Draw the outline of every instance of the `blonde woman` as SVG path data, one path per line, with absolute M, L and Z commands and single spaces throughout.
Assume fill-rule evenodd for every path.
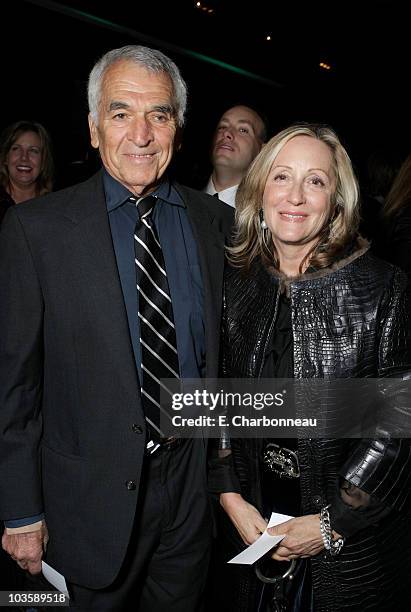
M 358 235 L 358 188 L 349 157 L 334 131 L 326 126 L 303 124 L 291 126 L 271 139 L 256 158 L 239 188 L 236 204 L 237 229 L 225 276 L 222 345 L 222 375 L 231 378 L 311 378 L 325 379 L 394 376 L 405 376 L 411 369 L 410 305 L 405 275 L 398 269 L 371 256 L 367 244 Z M 246 611 L 286 609 L 295 611 L 392 610 L 395 601 L 404 605 L 407 595 L 403 578 L 410 567 L 409 537 L 405 513 L 411 461 L 408 442 L 387 438 L 383 440 L 318 439 L 274 440 L 276 451 L 296 462 L 292 470 L 266 470 L 264 440 L 231 439 L 231 450 L 222 451 L 211 473 L 211 487 L 218 495 L 225 517 L 220 515 L 222 564 L 218 568 L 217 590 L 226 610 Z M 287 535 L 271 556 L 284 570 L 284 562 L 295 562 L 294 580 L 286 580 L 277 591 L 266 587 L 263 595 L 253 569 L 225 564 L 229 557 L 256 540 L 266 527 L 266 520 L 272 510 L 297 517 L 271 531 Z

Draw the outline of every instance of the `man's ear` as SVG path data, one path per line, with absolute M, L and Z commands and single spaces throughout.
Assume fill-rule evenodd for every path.
M 92 147 L 98 149 L 99 147 L 99 139 L 98 130 L 93 118 L 91 114 L 89 112 L 88 119 L 90 135 L 90 140 Z

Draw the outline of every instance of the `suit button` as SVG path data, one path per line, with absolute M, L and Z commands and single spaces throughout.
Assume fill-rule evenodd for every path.
M 128 480 L 130 481 L 126 481 L 125 483 L 127 490 L 132 491 L 136 489 L 136 483 L 134 481 Z
M 137 434 L 142 434 L 143 432 L 143 428 L 139 425 L 137 424 L 133 424 L 132 427 L 132 431 Z
M 317 495 L 316 495 L 311 498 L 312 503 L 317 507 L 319 507 L 323 505 L 323 500 L 321 496 Z

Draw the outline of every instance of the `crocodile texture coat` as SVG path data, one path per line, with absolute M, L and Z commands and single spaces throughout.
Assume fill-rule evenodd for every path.
M 408 377 L 411 370 L 411 308 L 405 275 L 398 269 L 375 258 L 361 245 L 356 251 L 330 268 L 291 279 L 286 279 L 263 268 L 258 261 L 247 275 L 228 266 L 225 278 L 225 312 L 223 321 L 222 360 L 223 376 L 233 378 L 260 377 L 263 367 L 266 342 L 274 328 L 280 291 L 286 290 L 291 300 L 294 378 Z M 316 612 L 329 612 L 361 610 L 401 611 L 411 609 L 408 587 L 411 565 L 411 546 L 408 495 L 410 486 L 411 464 L 410 446 L 407 440 L 396 439 L 366 440 L 326 439 L 300 439 L 298 444 L 301 472 L 300 484 L 304 514 L 318 513 L 323 506 L 329 504 L 333 527 L 348 536 L 340 556 L 331 558 L 328 554 L 320 554 L 310 560 Z M 243 497 L 261 509 L 260 472 L 261 441 L 232 439 L 232 448 L 235 470 Z M 339 497 L 340 479 L 345 479 L 372 496 L 389 510 L 388 515 L 376 525 L 362 524 L 357 511 L 343 504 Z M 244 573 L 244 580 L 237 590 L 240 595 L 235 610 L 256 610 L 247 600 L 247 590 L 253 590 Z M 399 406 L 398 410 L 410 409 L 409 398 L 407 406 Z

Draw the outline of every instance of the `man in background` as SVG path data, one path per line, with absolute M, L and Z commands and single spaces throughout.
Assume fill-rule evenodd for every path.
M 267 138 L 267 127 L 265 121 L 257 111 L 245 105 L 239 105 L 230 108 L 223 114 L 218 123 L 212 140 L 211 155 L 213 170 L 206 187 L 205 192 L 213 196 L 217 194 L 219 199 L 234 207 L 236 194 L 239 184 L 246 173 L 252 161 L 260 151 Z

